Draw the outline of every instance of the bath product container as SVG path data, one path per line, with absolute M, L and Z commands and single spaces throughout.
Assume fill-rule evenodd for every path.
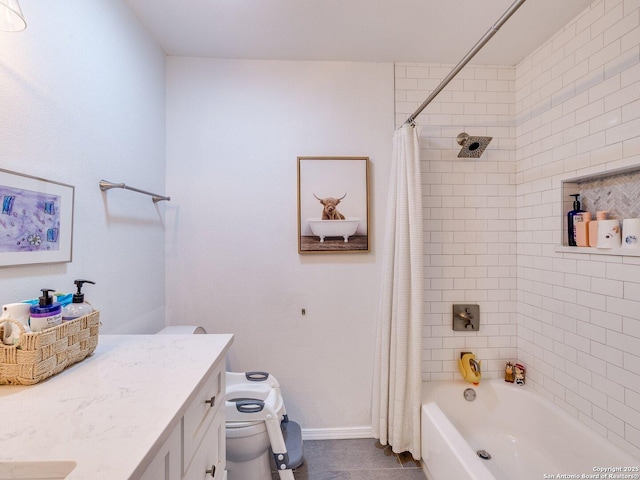
M 84 295 L 81 290 L 84 283 L 88 283 L 95 284 L 95 282 L 87 280 L 75 280 L 74 282 L 77 287 L 77 291 L 73 296 L 72 303 L 69 304 L 62 309 L 62 321 L 68 321 L 89 314 L 94 311 L 93 307 L 84 301 Z
M 43 295 L 39 299 L 39 304 L 30 307 L 29 326 L 33 332 L 37 332 L 59 325 L 62 321 L 62 307 L 60 303 L 53 301 L 53 297 L 49 296 L 49 292 L 53 292 L 53 289 L 42 289 Z
M 622 233 L 623 237 L 622 243 L 622 247 L 626 249 L 632 249 L 636 250 L 640 249 L 640 218 L 632 218 L 628 219 L 624 219 L 623 222 Z
M 591 212 L 584 212 L 579 214 L 574 217 L 574 224 L 576 235 L 575 239 L 576 241 L 576 245 L 580 247 L 589 247 L 589 229 L 588 227 L 591 220 Z
M 513 383 L 515 379 L 514 374 L 514 367 L 512 363 L 511 362 L 507 362 L 505 368 L 505 381 L 511 383 Z
M 579 200 L 580 194 L 571 194 L 574 198 L 573 206 L 573 210 L 569 211 L 567 214 L 568 238 L 568 246 L 577 246 L 575 236 L 576 236 L 575 225 L 575 216 L 585 211 L 581 209 L 580 201 Z
M 607 220 L 602 220 L 598 221 L 598 239 L 597 248 L 602 249 L 619 248 L 621 245 L 621 229 L 619 220 L 615 219 L 609 219 Z
M 598 239 L 598 227 L 599 221 L 607 219 L 608 211 L 596 211 L 596 220 L 589 221 L 588 230 L 588 238 L 590 247 L 597 247 Z
M 514 366 L 515 374 L 515 384 L 519 385 L 523 385 L 525 384 L 526 372 L 525 367 L 520 364 L 516 363 Z

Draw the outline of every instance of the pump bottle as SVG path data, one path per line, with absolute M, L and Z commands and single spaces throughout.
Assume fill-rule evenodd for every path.
M 574 222 L 574 218 L 576 215 L 585 212 L 581 208 L 580 202 L 579 200 L 580 194 L 571 194 L 574 198 L 573 206 L 573 210 L 569 211 L 567 214 L 568 238 L 568 246 L 577 246 L 576 239 L 576 235 Z
M 62 307 L 60 303 L 53 301 L 53 297 L 49 296 L 49 292 L 53 292 L 53 289 L 40 289 L 44 293 L 39 299 L 39 305 L 31 305 L 30 310 L 29 325 L 32 331 L 36 332 L 59 325 L 62 321 Z
M 77 291 L 73 296 L 73 301 L 62 309 L 62 321 L 69 321 L 82 316 L 90 314 L 94 310 L 92 306 L 84 301 L 84 295 L 81 290 L 84 283 L 88 283 L 95 284 L 95 282 L 87 280 L 75 280 L 74 283 L 77 287 Z

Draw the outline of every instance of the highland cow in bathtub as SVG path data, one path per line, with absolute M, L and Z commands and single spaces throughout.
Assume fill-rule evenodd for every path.
M 323 207 L 322 216 L 322 220 L 344 220 L 345 216 L 340 213 L 337 209 L 337 205 L 339 204 L 341 200 L 345 198 L 347 194 L 344 195 L 338 199 L 332 197 L 320 198 L 313 193 L 314 197 L 319 200 Z

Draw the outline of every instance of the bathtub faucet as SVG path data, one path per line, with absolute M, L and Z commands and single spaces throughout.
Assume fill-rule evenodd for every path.
M 461 352 L 460 357 L 458 364 L 459 370 L 463 378 L 467 381 L 475 385 L 479 384 L 481 377 L 481 361 L 476 361 L 474 353 L 468 352 Z
M 475 359 L 471 358 L 470 357 L 469 361 L 472 371 L 478 374 L 481 374 L 481 369 L 480 365 Z
M 469 328 L 474 329 L 474 325 L 473 325 L 472 321 L 474 317 L 470 309 L 470 308 L 467 307 L 463 313 L 457 312 L 454 314 L 465 321 L 465 326 L 464 324 L 465 330 Z

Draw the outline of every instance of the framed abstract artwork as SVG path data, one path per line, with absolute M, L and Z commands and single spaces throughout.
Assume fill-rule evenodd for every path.
M 74 204 L 74 187 L 69 185 L 40 178 L 0 169 L 0 198 L 2 202 L 2 210 L 0 214 L 0 266 L 9 266 L 29 264 L 70 262 L 72 257 L 73 212 Z
M 369 193 L 368 189 L 369 161 L 368 157 L 298 157 L 298 250 L 300 254 L 311 253 L 328 253 L 369 252 Z

